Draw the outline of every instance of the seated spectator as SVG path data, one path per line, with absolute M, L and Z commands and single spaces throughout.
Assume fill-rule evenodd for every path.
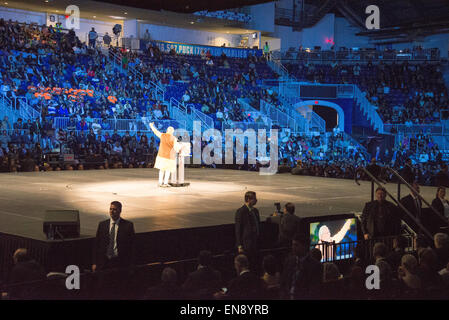
M 308 240 L 300 234 L 296 234 L 292 241 L 292 251 L 283 264 L 280 283 L 280 299 L 298 299 L 311 298 L 311 299 L 319 297 L 319 289 L 322 279 L 322 264 L 311 255 L 306 253 L 306 249 L 308 244 Z
M 394 238 L 393 243 L 393 251 L 387 255 L 386 259 L 389 264 L 394 272 L 397 270 L 401 263 L 402 256 L 405 254 L 405 249 L 407 246 L 407 237 L 406 239 L 403 235 L 399 235 Z
M 344 283 L 341 279 L 342 277 L 336 264 L 328 262 L 323 264 L 323 280 L 320 291 L 320 299 L 337 299 L 340 297 L 341 293 L 344 289 L 343 287 Z
M 249 270 L 249 263 L 248 259 L 245 255 L 241 254 L 236 256 L 234 260 L 234 265 L 237 275 L 237 277 L 231 280 L 228 285 L 226 293 L 218 293 L 214 296 L 219 299 L 244 300 L 255 300 L 264 297 L 264 284 L 262 280 Z
M 438 233 L 434 235 L 434 240 L 435 252 L 437 259 L 437 270 L 440 270 L 446 267 L 449 262 L 449 237 L 447 234 L 443 233 Z
M 418 270 L 418 264 L 417 260 L 414 256 L 409 254 L 405 254 L 401 259 L 401 263 L 398 269 L 399 289 L 400 287 L 401 297 L 405 298 L 406 297 L 411 298 L 419 296 L 420 290 L 422 286 L 421 280 L 417 274 Z
M 173 268 L 167 267 L 162 270 L 161 280 L 160 284 L 153 287 L 148 288 L 143 299 L 148 300 L 180 300 L 184 299 L 184 295 L 182 289 L 177 284 L 177 272 Z
M 444 282 L 442 277 L 438 272 L 438 258 L 433 249 L 429 248 L 425 248 L 418 251 L 419 265 L 417 273 L 418 276 L 421 280 L 422 288 L 427 291 L 425 292 L 432 293 L 439 290 L 444 286 Z
M 17 283 L 28 282 L 45 279 L 45 273 L 42 267 L 33 259 L 29 256 L 27 248 L 20 248 L 15 251 L 13 256 L 14 266 L 8 278 L 8 284 L 12 285 Z M 12 289 L 8 292 L 11 299 L 24 299 L 31 298 L 26 295 L 30 293 L 25 289 Z
M 213 294 L 218 291 L 221 287 L 221 275 L 219 271 L 213 269 L 211 265 L 212 263 L 212 256 L 210 251 L 202 250 L 198 257 L 198 265 L 197 270 L 189 274 L 187 278 L 182 287 L 188 298 L 195 299 L 208 299 L 212 298 Z
M 263 265 L 263 274 L 262 279 L 264 282 L 267 294 L 266 298 L 271 299 L 279 299 L 280 278 L 280 274 L 277 270 L 277 262 L 274 256 L 269 255 L 264 257 L 262 265 Z
M 376 265 L 379 269 L 380 273 L 380 289 L 383 293 L 387 293 L 391 290 L 393 274 L 393 271 L 391 267 L 386 258 L 387 252 L 387 248 L 385 244 L 381 242 L 374 243 L 373 253 L 373 257 Z

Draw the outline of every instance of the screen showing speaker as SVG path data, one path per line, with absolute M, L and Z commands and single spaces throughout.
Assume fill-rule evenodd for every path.
M 352 258 L 354 254 L 355 243 L 357 242 L 357 223 L 356 218 L 352 217 L 353 218 L 339 219 L 327 219 L 310 223 L 310 245 L 320 250 L 322 255 L 322 261 L 340 260 Z

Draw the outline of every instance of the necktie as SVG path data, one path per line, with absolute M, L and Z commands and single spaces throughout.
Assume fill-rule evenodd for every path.
M 417 210 L 417 217 L 419 220 L 421 213 L 421 208 L 420 199 L 416 198 L 415 197 L 415 202 Z
M 117 223 L 113 222 L 109 237 L 109 242 L 107 250 L 107 254 L 108 258 L 112 258 L 114 255 L 114 248 L 115 232 L 116 234 L 115 228 L 116 224 Z

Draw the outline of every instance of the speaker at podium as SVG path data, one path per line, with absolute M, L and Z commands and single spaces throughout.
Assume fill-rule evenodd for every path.
M 176 171 L 171 173 L 171 182 L 168 184 L 173 187 L 185 187 L 190 185 L 190 183 L 184 181 L 184 171 L 185 157 L 189 157 L 191 152 L 191 146 L 190 142 L 179 142 L 175 144 L 176 159 L 177 163 L 176 167 Z

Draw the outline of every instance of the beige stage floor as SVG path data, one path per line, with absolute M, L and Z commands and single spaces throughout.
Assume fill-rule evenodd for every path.
M 361 212 L 365 202 L 370 200 L 370 183 L 364 181 L 360 187 L 352 180 L 299 176 L 284 174 L 265 176 L 252 172 L 211 169 L 186 169 L 186 180 L 192 184 L 185 188 L 157 188 L 158 171 L 154 169 L 117 169 L 113 170 L 101 170 L 21 173 L 0 173 L 0 232 L 19 235 L 37 239 L 46 239 L 41 228 L 46 209 L 79 209 L 80 215 L 82 236 L 94 236 L 98 222 L 107 218 L 110 201 L 119 200 L 123 205 L 122 217 L 134 221 L 136 232 L 143 232 L 172 229 L 207 226 L 233 223 L 235 210 L 242 205 L 244 193 L 249 190 L 256 191 L 258 199 L 257 205 L 263 220 L 274 212 L 274 202 L 293 202 L 296 206 L 297 213 L 300 217 L 356 212 Z M 429 202 L 434 198 L 436 188 L 424 187 L 421 192 Z M 395 193 L 396 187 L 393 183 L 386 186 L 390 192 Z

